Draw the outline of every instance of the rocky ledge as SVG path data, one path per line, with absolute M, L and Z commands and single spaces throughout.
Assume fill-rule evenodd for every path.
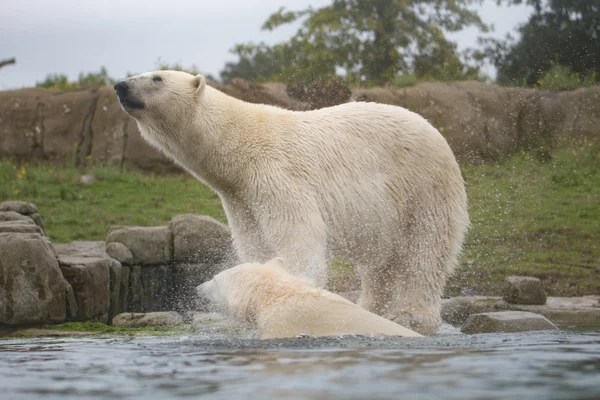
M 231 236 L 227 226 L 207 216 L 188 214 L 173 217 L 168 226 L 148 227 L 119 226 L 111 228 L 106 241 L 82 241 L 53 245 L 45 234 L 42 219 L 34 204 L 16 201 L 0 203 L 0 327 L 10 331 L 27 326 L 42 326 L 72 322 L 93 322 L 131 329 L 145 328 L 159 325 L 170 326 L 183 326 L 185 330 L 208 333 L 233 332 L 235 327 L 218 315 L 197 313 L 203 309 L 196 302 L 195 287 L 236 262 L 231 245 Z M 512 331 L 554 327 L 552 323 L 560 325 L 600 325 L 600 295 L 572 298 L 547 297 L 539 280 L 531 277 L 507 277 L 503 297 L 469 296 L 443 300 L 441 313 L 444 321 L 457 326 L 465 324 L 462 331 L 472 333 L 505 330 Z M 340 293 L 354 302 L 358 296 L 356 292 Z M 531 313 L 540 314 L 532 318 Z

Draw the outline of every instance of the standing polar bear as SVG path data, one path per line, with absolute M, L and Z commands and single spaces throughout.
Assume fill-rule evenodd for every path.
M 464 183 L 454 155 L 442 135 L 422 117 L 401 107 L 372 103 L 354 102 L 314 111 L 296 112 L 265 105 L 248 103 L 231 97 L 207 85 L 204 76 L 172 71 L 155 71 L 135 76 L 118 83 L 115 88 L 123 109 L 136 120 L 144 138 L 216 192 L 221 198 L 231 229 L 235 248 L 241 261 L 263 263 L 277 256 L 284 259 L 294 274 L 309 278 L 320 287 L 326 287 L 329 261 L 333 257 L 355 264 L 363 286 L 359 306 L 422 333 L 435 333 L 440 325 L 440 299 L 448 276 L 453 272 L 469 221 Z

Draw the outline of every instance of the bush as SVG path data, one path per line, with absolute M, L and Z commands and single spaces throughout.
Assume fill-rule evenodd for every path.
M 569 90 L 596 85 L 596 76 L 595 72 L 591 72 L 583 77 L 577 73 L 573 72 L 566 66 L 554 63 L 553 62 L 551 68 L 543 74 L 536 85 L 539 89 L 550 90 Z

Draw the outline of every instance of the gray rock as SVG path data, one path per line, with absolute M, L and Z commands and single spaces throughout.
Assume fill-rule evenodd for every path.
M 66 299 L 65 294 L 66 284 L 53 251 L 48 245 L 47 241 L 39 234 L 15 233 L 0 233 L 0 324 L 11 325 L 18 325 L 48 323 L 59 323 L 64 321 L 66 316 Z
M 0 204 L 0 211 L 13 211 L 23 215 L 29 215 L 33 214 L 38 213 L 38 209 L 34 204 L 22 201 L 6 201 L 1 203 Z
M 129 289 L 127 310 L 131 312 L 143 312 L 143 296 L 142 277 L 141 266 L 131 266 L 129 276 Z
M 133 256 L 131 252 L 124 244 L 117 242 L 111 242 L 106 245 L 106 251 L 110 257 L 114 258 L 120 262 L 124 265 L 132 265 L 134 260 Z
M 121 272 L 121 276 L 119 296 L 119 308 L 121 312 L 125 312 L 130 311 L 129 306 L 129 297 L 130 287 L 129 289 L 130 281 L 130 274 L 131 268 L 127 266 L 122 266 Z
M 112 324 L 116 326 L 138 327 L 172 325 L 179 325 L 183 324 L 182 316 L 176 312 L 168 312 L 135 313 L 122 313 L 116 316 L 112 320 Z
M 44 231 L 44 226 L 40 215 L 37 208 L 34 204 L 21 201 L 7 201 L 0 203 L 0 212 L 5 211 L 12 211 L 21 214 L 25 216 L 29 216 L 34 222 L 36 224 L 41 228 L 42 232 Z
M 36 233 L 42 235 L 43 233 L 42 229 L 37 225 L 30 219 L 28 220 L 8 221 L 0 222 L 0 233 Z
M 117 242 L 122 244 L 129 249 L 133 258 L 131 265 L 153 265 L 170 263 L 173 250 L 173 240 L 171 232 L 167 227 L 124 227 L 117 229 L 111 229 L 108 234 L 107 245 L 112 242 Z
M 109 281 L 110 296 L 109 313 L 108 317 L 111 321 L 113 317 L 122 312 L 127 310 L 121 308 L 120 296 L 122 273 L 122 265 L 116 260 L 112 259 L 108 259 L 109 271 Z
M 209 280 L 219 272 L 227 267 L 227 265 L 219 264 L 175 264 L 171 269 L 172 273 L 170 290 L 172 294 L 169 304 L 170 308 L 181 312 L 198 309 L 196 287 L 201 284 Z
M 141 284 L 142 288 L 141 305 L 141 311 L 144 312 L 169 311 L 170 307 L 168 307 L 169 299 L 170 280 L 169 267 L 165 266 L 143 266 L 141 269 Z
M 72 241 L 74 242 L 63 244 L 56 244 L 55 246 L 56 250 L 60 255 L 84 257 L 107 258 L 109 257 L 106 250 L 106 243 L 103 241 Z
M 72 321 L 76 319 L 77 313 L 77 305 L 76 300 L 75 293 L 72 287 L 69 283 L 66 283 L 66 291 L 65 289 L 66 297 L 66 321 Z
M 91 320 L 107 323 L 110 309 L 111 294 L 110 285 L 110 259 L 102 258 L 67 256 L 59 256 L 59 264 L 65 278 L 71 285 L 75 294 L 77 309 L 77 313 L 74 319 L 76 321 L 86 321 Z
M 11 221 L 18 221 L 29 220 L 33 222 L 33 220 L 28 216 L 23 215 L 14 211 L 0 211 L 0 222 Z
M 519 276 L 512 276 L 505 279 L 503 295 L 504 300 L 508 303 L 514 304 L 533 305 L 542 305 L 546 303 L 547 298 L 541 282 L 538 278 Z
M 489 298 L 482 296 L 468 296 L 466 297 L 456 297 L 442 302 L 440 313 L 443 321 L 452 324 L 462 324 L 467 320 L 470 315 L 475 314 L 497 311 L 507 309 L 501 300 L 494 298 Z
M 540 330 L 557 330 L 558 328 L 543 315 L 528 312 L 516 311 L 505 311 L 501 312 L 496 312 L 476 314 L 470 316 L 462 327 L 460 332 L 470 334 L 481 333 L 504 332 L 518 332 Z
M 233 255 L 231 234 L 229 228 L 224 224 L 208 216 L 192 214 L 185 214 L 173 217 L 169 224 L 169 229 L 173 232 L 174 252 L 174 261 L 188 263 L 221 263 L 225 261 Z

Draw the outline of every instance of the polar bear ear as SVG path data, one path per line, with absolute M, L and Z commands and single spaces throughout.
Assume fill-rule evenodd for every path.
M 206 80 L 204 76 L 200 74 L 196 75 L 193 81 L 193 85 L 196 89 L 199 94 L 204 88 L 206 84 Z
M 283 268 L 285 267 L 283 258 L 280 257 L 276 257 L 267 262 L 267 264 L 272 265 L 273 265 Z

